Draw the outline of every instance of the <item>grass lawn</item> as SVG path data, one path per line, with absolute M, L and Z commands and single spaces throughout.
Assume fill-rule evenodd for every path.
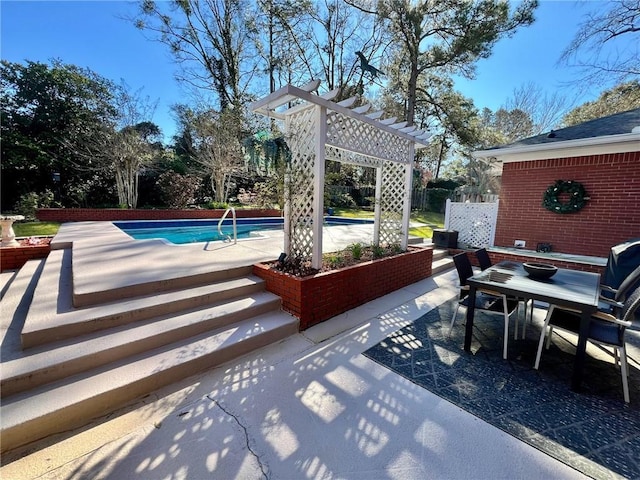
M 53 222 L 39 222 L 15 222 L 13 225 L 13 229 L 17 237 L 46 236 L 52 236 L 56 234 L 61 223 Z
M 444 228 L 444 214 L 434 212 L 422 211 L 412 211 L 410 217 L 411 222 L 427 224 L 423 226 L 413 227 L 409 229 L 409 235 L 425 238 L 432 238 L 434 228 Z M 333 208 L 334 212 L 334 215 L 339 216 L 353 218 L 374 218 L 374 212 L 367 210 Z

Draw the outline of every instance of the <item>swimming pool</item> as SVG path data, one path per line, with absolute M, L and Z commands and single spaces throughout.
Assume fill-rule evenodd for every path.
M 218 225 L 219 219 L 212 219 L 208 220 L 180 220 L 118 221 L 112 223 L 135 240 L 150 239 L 163 239 L 174 244 L 183 244 L 213 241 L 222 241 L 233 235 L 233 224 L 231 219 L 225 219 L 221 227 L 222 237 L 218 231 Z M 269 230 L 283 230 L 284 219 L 280 217 L 263 217 L 261 218 L 241 218 L 236 221 L 238 239 L 245 239 L 258 236 L 260 231 Z M 373 220 L 363 219 L 353 219 L 341 217 L 325 217 L 325 225 L 373 224 Z

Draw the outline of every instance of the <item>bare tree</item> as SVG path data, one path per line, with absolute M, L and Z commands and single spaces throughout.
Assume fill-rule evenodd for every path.
M 194 129 L 195 137 L 194 141 L 195 161 L 204 167 L 210 178 L 215 200 L 219 202 L 226 202 L 231 188 L 234 176 L 241 174 L 244 169 L 244 161 L 242 149 L 239 139 L 243 137 L 241 116 L 232 109 L 227 109 L 221 113 L 213 111 L 204 111 L 197 115 L 194 122 Z
M 551 94 L 544 92 L 540 86 L 530 82 L 515 89 L 503 108 L 508 111 L 514 111 L 518 110 L 526 113 L 529 117 L 531 124 L 527 135 L 537 135 L 557 127 L 562 123 L 562 119 L 572 105 L 574 101 L 556 91 Z
M 110 147 L 108 153 L 110 159 L 115 168 L 116 185 L 119 199 L 119 204 L 128 208 L 136 208 L 138 199 L 138 190 L 140 170 L 142 166 L 150 164 L 153 158 L 153 153 L 150 146 L 134 128 L 126 128 L 108 138 L 108 144 Z
M 559 62 L 568 65 L 577 67 L 582 74 L 577 82 L 591 84 L 617 84 L 640 76 L 640 51 L 638 47 L 640 40 L 640 0 L 611 0 L 606 4 L 598 2 L 597 10 L 586 15 L 576 35 L 561 56 Z M 607 8 L 603 9 L 601 5 L 611 5 Z M 612 47 L 608 51 L 605 47 Z
M 250 34 L 245 16 L 248 12 L 243 0 L 183 0 L 172 2 L 156 2 L 152 0 L 142 0 L 139 17 L 133 20 L 139 29 L 151 32 L 155 35 L 155 39 L 167 45 L 181 69 L 179 79 L 199 89 L 207 89 L 216 92 L 222 110 L 231 105 L 238 109 L 243 108 L 249 86 L 256 71 L 257 60 L 249 47 Z

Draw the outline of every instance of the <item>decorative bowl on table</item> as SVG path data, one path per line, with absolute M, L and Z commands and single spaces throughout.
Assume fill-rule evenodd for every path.
M 539 280 L 549 279 L 557 272 L 558 268 L 554 265 L 542 263 L 523 263 L 523 267 L 530 277 Z

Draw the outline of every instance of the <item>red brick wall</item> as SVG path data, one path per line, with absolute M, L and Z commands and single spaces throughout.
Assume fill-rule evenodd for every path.
M 507 253 L 487 251 L 493 264 L 503 261 L 526 262 L 534 262 L 552 264 L 559 268 L 563 268 L 600 274 L 604 273 L 605 267 L 592 264 L 588 264 L 558 259 L 544 256 L 536 257 Z M 477 259 L 473 251 L 465 251 L 473 266 L 479 266 Z M 453 249 L 449 249 L 449 254 L 453 256 L 458 253 L 462 252 L 465 250 Z
M 4 247 L 0 249 L 0 271 L 20 269 L 28 260 L 47 257 L 50 251 L 50 245 L 42 245 L 40 246 Z
M 100 209 L 78 208 L 48 208 L 46 209 L 38 209 L 36 216 L 41 221 L 61 222 L 100 221 L 145 220 L 197 219 L 221 218 L 226 210 L 159 210 L 137 209 Z M 256 210 L 244 210 L 240 209 L 235 211 L 238 218 L 264 217 L 281 217 L 281 211 L 272 209 Z
M 330 272 L 321 273 L 310 277 L 300 278 L 280 273 L 262 264 L 253 265 L 253 273 L 265 280 L 267 290 L 281 297 L 283 309 L 289 312 L 300 319 L 300 329 L 303 330 L 339 314 L 422 279 L 431 276 L 432 260 L 432 248 L 410 248 L 409 252 L 394 257 L 390 257 Z
M 513 247 L 515 240 L 526 240 L 526 248 L 535 250 L 537 243 L 542 242 L 551 243 L 555 252 L 594 256 L 607 257 L 612 246 L 632 238 L 640 237 L 640 152 L 626 153 L 509 163 L 504 164 L 495 242 L 496 246 Z M 553 213 L 542 207 L 543 193 L 557 180 L 572 180 L 582 183 L 590 198 L 585 207 L 576 213 L 566 214 Z

